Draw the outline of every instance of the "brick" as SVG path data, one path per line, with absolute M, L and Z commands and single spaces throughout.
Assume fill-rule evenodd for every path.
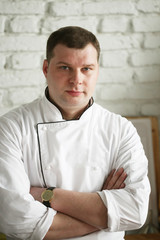
M 128 14 L 134 14 L 136 11 L 135 7 L 133 2 L 126 0 L 120 0 L 122 1 L 116 0 L 111 0 L 113 1 L 108 0 L 102 1 L 92 2 L 84 3 L 83 11 L 85 15 L 94 15 L 111 14 L 123 14 L 121 13 Z
M 50 4 L 49 9 L 49 13 L 54 16 L 76 16 L 81 14 L 81 7 L 82 3 L 81 2 L 69 1 L 66 2 L 62 1 L 64 2 L 60 2 L 56 1 L 58 2 L 54 2 Z
M 0 69 L 3 69 L 5 66 L 6 62 L 6 58 L 4 54 L 0 54 Z
M 128 35 L 116 34 L 98 34 L 97 37 L 100 43 L 102 51 L 103 50 L 112 50 L 125 49 L 140 48 L 143 41 L 143 35 L 141 34 L 132 34 Z
M 18 35 L 11 35 L 7 36 L 1 36 L 0 47 L 0 52 L 15 51 L 45 51 L 47 38 L 46 36 L 40 36 Z
M 32 101 L 37 98 L 42 94 L 40 91 L 40 89 L 36 87 L 37 88 L 33 87 L 27 87 L 23 88 L 18 88 L 14 89 L 16 88 L 11 89 L 10 87 L 9 92 L 9 101 L 15 106 L 21 105 Z
M 0 89 L 0 107 L 2 107 L 4 103 L 4 97 L 7 91 Z
M 4 0 L 0 1 L 0 14 L 10 14 L 14 15 L 15 14 L 22 15 L 26 14 L 30 15 L 35 14 L 39 14 L 41 15 L 45 13 L 45 1 L 18 1 L 20 0 L 12 1 L 11 0 L 5 1 L 7 0 L 3 1 Z
M 42 65 L 41 61 L 42 55 L 37 53 L 18 53 L 13 55 L 12 55 L 10 59 L 10 62 L 11 66 L 10 67 L 14 69 L 33 69 L 40 68 Z
M 91 18 L 85 17 L 66 17 L 64 22 L 64 18 L 59 18 L 47 17 L 46 19 L 45 17 L 42 28 L 42 33 L 49 33 L 49 34 L 54 31 L 62 27 L 69 26 L 79 26 L 85 28 L 94 33 L 96 33 L 97 24 L 97 20 L 96 17 L 89 17 Z
M 133 74 L 133 70 L 127 67 L 128 68 L 123 69 L 119 68 L 121 69 L 114 69 L 100 68 L 100 72 L 98 80 L 98 84 L 101 83 L 126 83 L 132 80 Z
M 126 101 L 121 102 L 123 103 L 117 103 L 115 104 L 115 108 L 119 109 L 118 110 L 117 114 L 118 113 L 121 114 L 121 115 L 126 117 L 127 116 L 137 116 L 139 112 L 138 113 L 138 108 L 136 103 L 130 103 L 128 100 L 126 104 Z
M 151 50 L 153 51 L 149 50 L 145 50 L 147 51 L 139 52 L 141 51 L 137 52 L 136 52 L 131 55 L 131 62 L 133 66 L 141 66 L 154 65 L 158 65 L 156 64 L 160 65 L 160 50 Z
M 127 101 L 127 102 L 124 100 L 109 100 L 103 101 L 97 98 L 96 101 L 96 102 L 102 106 L 106 109 L 112 112 L 119 114 L 123 116 L 137 116 L 139 112 L 139 108 L 135 102 L 134 103 L 132 102 Z
M 132 100 L 138 100 L 136 101 L 145 100 L 149 100 L 160 99 L 160 95 L 159 91 L 160 87 L 160 83 L 159 85 L 158 83 L 154 85 L 148 84 L 141 84 L 126 86 L 123 84 L 117 84 L 113 85 L 109 84 L 107 85 L 106 83 L 106 87 L 102 87 L 102 88 L 98 90 L 98 97 L 102 100 L 107 100 L 105 101 L 112 100 L 123 100 L 127 99 L 127 101 Z
M 122 67 L 126 66 L 127 62 L 128 55 L 126 51 L 111 51 L 113 52 L 108 51 L 103 53 L 102 54 L 101 59 L 101 63 L 103 67 Z
M 134 68 L 134 80 L 137 82 L 144 83 L 148 83 L 146 82 L 150 83 L 159 82 L 160 80 L 160 67 L 158 66 L 148 66 L 146 67 L 141 68 L 137 67 L 139 68 Z
M 0 115 L 1 115 L 8 111 L 12 106 L 11 102 L 9 100 L 8 94 L 8 90 L 6 89 L 0 89 Z
M 98 89 L 98 95 L 100 100 L 108 100 L 106 101 L 110 100 L 125 99 L 126 93 L 126 89 L 123 84 L 116 84 L 114 85 L 110 84 L 106 84 L 106 87 L 102 87 Z
M 42 70 L 35 69 L 33 70 L 22 70 L 24 71 L 13 70 L 1 71 L 0 74 L 0 86 L 3 86 L 3 88 L 18 87 L 23 87 L 21 88 L 28 86 L 37 86 L 44 85 L 45 83 L 45 78 L 43 74 Z
M 103 33 L 108 32 L 124 32 L 126 31 L 129 24 L 129 21 L 127 17 L 121 16 L 108 16 L 104 18 L 101 23 L 99 29 L 99 31 Z
M 134 18 L 132 24 L 133 22 L 133 27 L 135 32 L 159 32 L 160 30 L 160 16 L 141 16 L 143 17 L 138 17 Z
M 156 33 L 152 34 L 147 34 L 144 41 L 144 47 L 147 48 L 159 48 L 160 46 L 160 33 Z
M 108 104 L 108 100 L 106 104 L 104 104 L 105 109 L 106 108 L 112 112 L 119 114 L 123 116 L 134 116 L 138 115 L 138 110 L 136 104 L 132 103 L 125 103 L 127 102 L 122 100 L 120 103 L 116 101 L 113 102 Z
M 144 104 L 141 109 L 141 111 L 143 115 L 156 116 L 160 115 L 160 103 L 151 103 L 147 104 Z
M 149 100 L 160 99 L 160 84 L 158 83 L 156 84 L 137 84 L 128 89 L 126 97 L 129 99 L 140 100 L 147 100 L 147 101 Z
M 160 1 L 158 0 L 146 0 L 148 1 L 144 0 L 140 0 L 137 4 L 137 8 L 138 10 L 143 12 L 145 13 L 160 12 Z
M 13 18 L 10 22 L 10 28 L 12 32 L 17 33 L 35 33 L 39 32 L 39 18 L 35 17 L 25 17 L 20 16 Z
M 6 17 L 4 16 L 0 16 L 0 33 L 3 33 L 5 29 L 5 25 Z

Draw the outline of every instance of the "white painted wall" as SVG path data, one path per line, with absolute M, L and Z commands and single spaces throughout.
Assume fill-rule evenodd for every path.
M 45 53 L 46 41 L 51 32 L 56 30 L 60 27 L 68 25 L 77 25 L 88 29 L 95 33 L 100 42 L 102 50 L 100 62 L 100 75 L 96 90 L 95 97 L 96 101 L 110 110 L 125 116 L 146 116 L 150 115 L 157 116 L 160 120 L 160 0 L 73 0 L 0 0 L 0 115 L 13 108 L 30 101 L 43 94 L 43 90 L 45 85 L 45 80 L 42 73 L 42 64 Z

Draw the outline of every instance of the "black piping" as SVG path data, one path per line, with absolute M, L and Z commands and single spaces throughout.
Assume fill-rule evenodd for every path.
M 40 143 L 38 129 L 38 123 L 36 127 L 37 127 L 37 136 L 38 144 L 39 154 L 40 164 L 42 176 L 44 184 L 44 187 L 47 188 L 47 187 L 44 175 L 42 164 L 41 151 L 40 147 Z

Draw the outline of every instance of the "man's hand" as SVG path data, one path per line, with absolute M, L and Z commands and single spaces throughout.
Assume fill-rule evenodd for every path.
M 106 190 L 104 189 L 108 190 L 115 189 L 120 189 L 125 187 L 125 183 L 124 182 L 127 176 L 127 174 L 125 173 L 123 168 L 118 169 L 117 171 L 114 169 L 111 171 L 103 185 L 102 190 Z

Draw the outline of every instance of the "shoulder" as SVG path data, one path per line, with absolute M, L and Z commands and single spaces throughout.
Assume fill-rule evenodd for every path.
M 131 122 L 126 117 L 122 116 L 121 115 L 110 111 L 100 105 L 96 103 L 94 103 L 93 106 L 93 115 L 97 122 L 98 124 L 98 121 L 101 125 L 102 126 L 108 129 L 118 133 L 118 132 L 122 132 L 122 134 L 128 131 L 136 131 L 135 128 Z
M 5 126 L 21 126 L 22 122 L 24 122 L 31 117 L 31 116 L 35 114 L 38 108 L 38 104 L 39 106 L 40 104 L 41 99 L 37 99 L 32 102 L 21 106 L 14 109 L 13 109 L 0 117 L 0 124 L 2 127 Z
M 128 120 L 126 118 L 119 114 L 112 112 L 107 109 L 96 103 L 94 103 L 93 106 L 93 112 L 97 117 L 103 121 L 103 120 L 107 122 L 118 122 L 116 123 L 120 122 L 118 123 L 124 122 L 128 122 Z

